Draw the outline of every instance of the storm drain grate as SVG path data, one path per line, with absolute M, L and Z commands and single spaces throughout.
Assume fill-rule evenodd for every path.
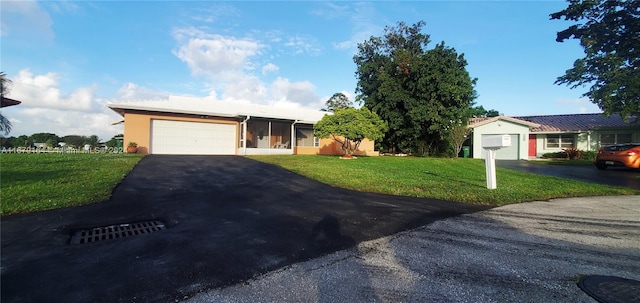
M 611 303 L 615 302 L 628 303 L 640 303 L 640 281 L 611 276 L 593 275 L 588 275 L 580 278 L 577 285 L 585 292 L 600 303 Z
M 77 231 L 71 238 L 71 244 L 83 244 L 96 242 L 100 241 L 116 239 L 150 233 L 162 230 L 166 228 L 163 222 L 155 220 L 157 221 L 150 221 L 113 225 L 102 227 L 96 227 L 89 229 Z

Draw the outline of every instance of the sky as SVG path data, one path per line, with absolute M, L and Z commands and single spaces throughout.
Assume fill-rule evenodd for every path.
M 587 113 L 602 112 L 597 106 L 581 96 L 587 89 L 555 85 L 553 81 L 585 54 L 577 41 L 555 42 L 556 33 L 572 25 L 569 21 L 550 20 L 548 15 L 566 8 L 565 1 L 384 1 L 366 2 L 344 1 L 230 1 L 12 1 L 0 0 L 0 68 L 13 83 L 8 97 L 22 101 L 21 105 L 3 108 L 2 113 L 14 124 L 10 137 L 49 131 L 58 135 L 97 135 L 104 141 L 123 131 L 122 125 L 111 125 L 122 118 L 105 105 L 112 103 L 139 100 L 165 99 L 172 95 L 206 98 L 211 102 L 224 101 L 264 104 L 280 107 L 320 109 L 333 93 L 342 92 L 354 101 L 356 85 L 354 56 L 358 45 L 372 36 L 383 36 L 385 27 L 401 21 L 410 25 L 422 20 L 427 23 L 422 32 L 430 36 L 429 50 L 442 41 L 466 57 L 469 75 L 477 79 L 477 104 L 510 116 Z

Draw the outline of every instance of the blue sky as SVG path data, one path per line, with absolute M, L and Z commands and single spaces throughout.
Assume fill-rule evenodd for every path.
M 358 44 L 372 36 L 382 36 L 384 27 L 400 21 L 411 24 L 421 20 L 427 21 L 423 32 L 431 36 L 431 47 L 442 41 L 466 56 L 470 75 L 477 78 L 478 104 L 511 116 L 601 112 L 598 107 L 580 96 L 587 88 L 570 89 L 552 83 L 584 53 L 576 41 L 555 42 L 555 34 L 572 23 L 549 19 L 549 14 L 566 8 L 565 1 L 386 1 L 366 2 L 262 1 L 210 2 L 202 1 L 1 1 L 1 68 L 14 83 L 9 97 L 24 101 L 21 105 L 2 109 L 14 124 L 12 136 L 51 131 L 61 136 L 97 134 L 103 141 L 122 131 L 122 126 L 112 126 L 120 117 L 106 107 L 106 103 L 163 98 L 174 94 L 237 102 L 248 102 L 287 107 L 320 108 L 333 93 L 343 92 L 353 100 L 356 86 L 354 56 Z

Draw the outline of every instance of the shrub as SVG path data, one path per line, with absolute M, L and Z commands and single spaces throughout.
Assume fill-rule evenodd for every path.
M 568 148 L 564 149 L 565 152 L 567 156 L 570 160 L 578 160 L 582 158 L 583 152 L 583 151 L 574 147 L 570 147 L 572 148 Z
M 567 153 L 563 151 L 561 152 L 554 152 L 546 153 L 542 155 L 542 158 L 549 159 L 553 159 L 564 158 L 564 159 L 568 158 Z
M 583 152 L 582 157 L 583 160 L 591 160 L 591 161 L 595 160 L 595 158 L 598 152 L 594 150 L 590 151 L 587 151 Z

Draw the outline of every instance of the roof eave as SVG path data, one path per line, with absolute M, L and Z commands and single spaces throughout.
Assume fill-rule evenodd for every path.
M 161 108 L 155 107 L 133 106 L 128 106 L 125 104 L 109 104 L 108 107 L 124 116 L 124 111 L 131 110 L 167 113 L 184 114 L 199 115 L 221 117 L 230 118 L 234 118 L 244 116 L 236 113 L 232 114 L 224 114 L 205 111 L 180 110 Z
M 467 127 L 474 128 L 481 126 L 501 120 L 507 121 L 516 124 L 527 126 L 530 128 L 533 128 L 540 127 L 540 124 L 524 120 L 522 120 L 505 116 L 498 116 L 485 120 L 484 120 L 473 125 L 470 125 Z

